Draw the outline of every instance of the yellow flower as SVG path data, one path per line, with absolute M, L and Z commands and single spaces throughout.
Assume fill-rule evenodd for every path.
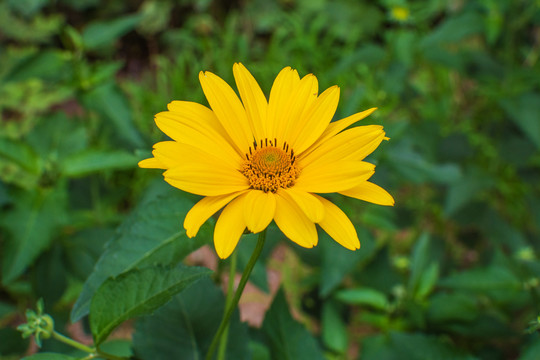
M 317 78 L 311 74 L 300 78 L 296 70 L 286 67 L 278 75 L 274 82 L 268 101 L 254 78 L 242 64 L 236 63 L 232 69 L 241 100 L 227 83 L 211 72 L 200 72 L 199 79 L 211 109 L 197 103 L 173 100 L 168 106 L 168 110 L 155 115 L 156 125 L 173 140 L 155 143 L 152 158 L 141 161 L 139 167 L 165 169 L 164 178 L 169 184 L 184 191 L 204 196 L 188 213 L 184 221 L 184 226 L 189 237 L 194 237 L 203 223 L 224 206 L 215 226 L 214 243 L 219 258 L 226 258 L 232 253 L 245 229 L 255 233 L 262 231 L 273 221 L 288 238 L 303 247 L 310 248 L 317 245 L 318 239 L 315 223 L 320 225 L 332 238 L 346 248 L 354 250 L 361 246 L 353 224 L 339 207 L 316 193 L 336 193 L 382 205 L 394 205 L 394 199 L 385 190 L 367 180 L 373 175 L 375 166 L 362 160 L 379 146 L 385 135 L 382 126 L 374 125 L 346 128 L 371 114 L 376 108 L 370 109 L 331 123 L 339 101 L 339 88 L 334 85 L 319 95 Z
M 403 22 L 408 20 L 409 18 L 410 12 L 408 8 L 401 6 L 393 6 L 390 11 L 391 13 L 391 17 L 396 20 L 399 21 Z

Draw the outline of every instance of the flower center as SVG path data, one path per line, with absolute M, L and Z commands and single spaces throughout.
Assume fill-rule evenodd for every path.
M 246 160 L 243 165 L 241 172 L 246 176 L 249 181 L 251 188 L 268 192 L 276 193 L 279 188 L 287 188 L 293 186 L 295 181 L 298 176 L 300 171 L 295 161 L 296 160 L 293 149 L 289 149 L 289 146 L 285 142 L 281 148 L 277 146 L 277 139 L 271 140 L 266 139 L 258 144 L 254 142 L 253 147 L 249 147 L 249 154 L 246 154 Z

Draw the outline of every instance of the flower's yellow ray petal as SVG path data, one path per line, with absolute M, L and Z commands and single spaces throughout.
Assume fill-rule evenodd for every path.
M 241 154 L 245 154 L 253 141 L 253 135 L 249 125 L 244 107 L 233 89 L 223 80 L 214 74 L 208 71 L 206 72 L 200 72 L 199 77 L 200 82 L 206 97 L 212 109 L 225 130 L 230 137 L 234 142 Z
M 307 192 L 301 191 L 294 187 L 284 189 L 280 194 L 281 196 L 288 197 L 298 205 L 309 219 L 313 222 L 317 223 L 321 221 L 324 217 L 324 208 L 320 201 L 314 195 Z
M 241 174 L 238 170 L 217 158 L 187 145 L 174 142 L 163 142 L 177 144 L 174 146 L 162 146 L 154 150 L 154 156 L 163 162 L 170 161 L 171 157 L 178 158 L 177 163 L 169 165 L 169 170 L 164 173 L 165 180 L 172 185 L 185 191 L 204 196 L 214 196 L 226 194 L 247 189 L 249 185 L 247 178 Z
M 381 205 L 390 206 L 394 206 L 395 202 L 392 196 L 386 190 L 379 186 L 373 183 L 365 181 L 358 185 L 350 189 L 343 191 L 339 192 L 344 195 L 376 204 Z
M 270 192 L 266 193 L 260 190 L 249 190 L 244 201 L 244 219 L 248 229 L 253 233 L 257 233 L 265 229 L 273 219 L 276 207 L 276 195 Z
M 182 145 L 174 141 L 165 141 L 154 144 L 154 149 L 152 152 L 154 156 L 158 161 L 164 165 L 167 170 L 183 163 L 185 159 L 189 156 L 189 152 L 193 147 L 186 145 Z M 196 148 L 193 152 L 200 153 Z
M 274 216 L 274 221 L 286 237 L 303 247 L 310 248 L 317 245 L 318 239 L 317 233 L 315 225 L 304 213 L 297 204 L 286 197 L 281 195 L 279 190 L 276 197 L 276 212 Z
M 247 116 L 252 132 L 257 140 L 263 139 L 267 137 L 267 133 L 266 129 L 267 121 L 268 103 L 265 96 L 257 82 L 248 70 L 240 63 L 235 63 L 233 67 L 233 72 L 235 79 Z
M 314 193 L 328 193 L 337 192 L 349 189 L 368 179 L 374 172 L 375 166 L 366 162 L 345 160 L 331 163 L 322 163 L 314 162 L 303 168 L 294 186 L 299 190 Z
M 334 136 L 351 125 L 365 118 L 375 111 L 378 108 L 372 108 L 362 112 L 354 114 L 346 118 L 330 123 L 319 138 L 315 142 L 306 152 L 306 153 L 317 147 L 321 144 L 325 142 L 330 138 Z
M 155 158 L 150 158 L 142 160 L 138 163 L 138 167 L 145 168 L 163 169 L 167 169 L 167 167 L 165 165 Z
M 237 192 L 218 196 L 208 196 L 203 198 L 192 207 L 187 214 L 184 220 L 184 227 L 186 231 L 186 235 L 191 238 L 197 235 L 200 228 L 210 217 L 235 198 L 244 192 Z
M 341 245 L 350 250 L 355 250 L 360 248 L 360 244 L 356 230 L 348 217 L 341 209 L 330 201 L 322 197 L 315 195 L 323 205 L 325 209 L 325 215 L 323 220 L 319 224 L 325 232 Z
M 296 70 L 294 70 L 289 67 L 284 67 L 280 72 L 275 79 L 270 93 L 268 109 L 267 126 L 267 134 L 270 140 L 277 136 L 277 128 L 281 123 L 280 119 L 284 118 L 289 107 L 291 99 L 291 90 L 296 88 L 300 80 L 299 76 Z
M 287 106 L 282 112 L 283 117 L 276 119 L 276 135 L 277 139 L 281 139 L 290 145 L 295 130 L 299 120 L 304 112 L 312 104 L 314 99 L 313 94 L 314 88 L 316 88 L 317 80 L 313 74 L 308 74 L 302 78 L 298 84 L 298 86 L 289 93 L 290 101 Z
M 340 91 L 338 86 L 332 86 L 321 94 L 305 114 L 297 120 L 297 125 L 290 137 L 291 144 L 296 153 L 300 154 L 316 141 L 327 128 L 335 113 L 339 102 L 339 97 Z
M 318 147 L 314 149 L 310 149 L 309 153 L 298 156 L 300 162 L 306 166 L 314 161 L 327 162 L 333 162 L 341 160 L 362 160 L 373 151 L 374 151 L 383 139 L 385 134 L 382 126 L 376 125 L 370 125 L 366 126 L 359 126 L 342 132 L 329 139 Z
M 226 206 L 217 220 L 214 232 L 214 243 L 217 254 L 222 259 L 229 257 L 234 250 L 237 244 L 246 227 L 244 219 L 244 207 L 245 195 L 240 195 Z
M 235 167 L 239 167 L 243 160 L 229 142 L 211 129 L 207 129 L 197 126 L 193 121 L 185 119 L 178 113 L 168 111 L 156 114 L 155 121 L 159 128 L 166 134 L 177 142 L 190 145 L 215 156 Z

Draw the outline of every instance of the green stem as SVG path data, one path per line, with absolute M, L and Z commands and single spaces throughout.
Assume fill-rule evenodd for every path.
M 56 331 L 53 331 L 52 334 L 53 338 L 73 347 L 85 352 L 92 354 L 97 350 L 95 349 L 85 345 L 78 342 L 61 334 Z
M 248 263 L 245 268 L 241 279 L 233 299 L 227 307 L 223 318 L 217 332 L 214 337 L 211 344 L 205 359 L 207 360 L 211 360 L 222 335 L 229 323 L 230 318 L 236 308 L 245 286 L 256 262 L 264 246 L 266 235 L 266 229 L 259 234 L 258 242 Z
M 229 272 L 228 287 L 225 305 L 226 310 L 229 307 L 233 299 L 234 291 L 234 285 L 236 272 L 237 258 L 237 250 L 231 256 Z M 224 360 L 228 338 L 228 334 L 230 326 L 228 323 L 221 337 L 219 345 L 217 359 L 220 360 Z
M 125 360 L 125 357 L 121 357 L 107 353 L 101 351 L 101 350 L 87 346 L 61 334 L 54 330 L 52 333 L 53 338 L 66 344 L 73 347 L 90 354 L 84 359 L 92 359 L 98 357 L 105 358 L 111 360 Z

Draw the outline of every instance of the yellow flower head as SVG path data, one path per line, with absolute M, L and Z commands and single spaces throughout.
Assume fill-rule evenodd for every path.
M 214 243 L 219 258 L 226 258 L 232 253 L 245 229 L 255 233 L 263 231 L 272 220 L 289 239 L 306 248 L 317 246 L 318 238 L 315 224 L 319 224 L 332 238 L 346 248 L 354 250 L 361 246 L 353 224 L 339 207 L 316 193 L 336 193 L 382 205 L 394 205 L 394 199 L 383 189 L 367 180 L 373 175 L 375 166 L 362 160 L 379 146 L 385 135 L 382 126 L 374 125 L 346 128 L 372 113 L 376 108 L 370 109 L 331 123 L 339 101 L 339 88 L 334 85 L 319 95 L 317 78 L 311 74 L 300 78 L 296 70 L 286 66 L 275 79 L 268 101 L 251 73 L 241 64 L 237 63 L 232 68 L 241 100 L 227 83 L 211 72 L 201 72 L 198 76 L 211 109 L 197 103 L 173 100 L 168 106 L 168 111 L 158 113 L 155 118 L 157 126 L 173 140 L 155 143 L 152 158 L 141 161 L 139 167 L 165 169 L 164 178 L 170 184 L 184 191 L 204 196 L 188 213 L 184 221 L 184 226 L 189 237 L 195 236 L 203 223 L 215 213 L 224 207 L 214 229 Z

